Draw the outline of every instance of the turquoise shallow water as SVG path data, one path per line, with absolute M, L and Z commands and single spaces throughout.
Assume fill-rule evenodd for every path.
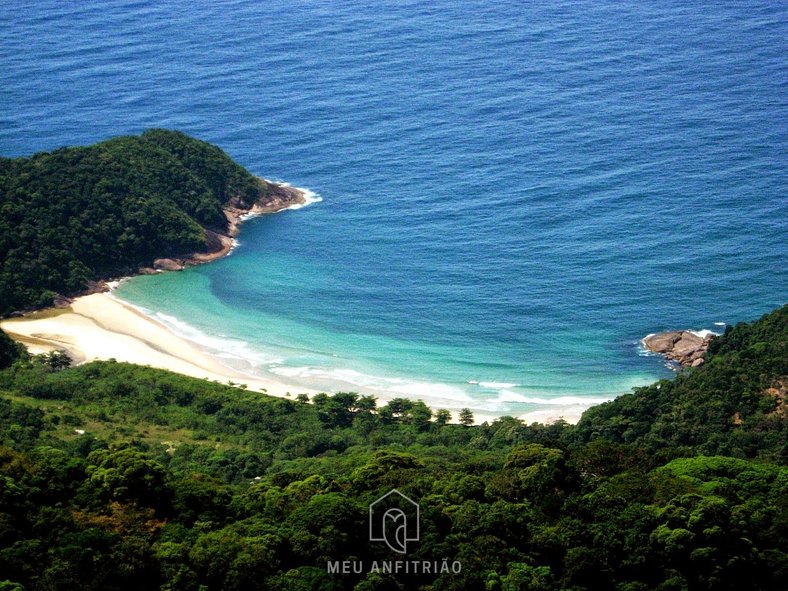
M 582 408 L 668 374 L 658 358 L 640 356 L 637 343 L 644 334 L 667 328 L 720 329 L 715 323 L 752 319 L 785 302 L 788 163 L 788 8 L 769 2 L 709 8 L 700 3 L 560 2 L 533 8 L 518 2 L 383 2 L 376 5 L 237 1 L 214 6 L 173 1 L 165 6 L 121 0 L 76 6 L 53 2 L 18 3 L 0 17 L 0 154 L 21 155 L 159 126 L 179 129 L 218 144 L 255 173 L 312 189 L 324 199 L 306 208 L 248 221 L 231 257 L 184 273 L 135 278 L 115 292 L 225 355 L 226 362 L 311 387 L 422 397 L 436 405 L 526 416 L 576 415 Z

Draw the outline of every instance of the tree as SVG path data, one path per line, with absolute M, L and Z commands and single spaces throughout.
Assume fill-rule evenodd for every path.
M 67 368 L 71 366 L 71 359 L 67 352 L 63 350 L 57 350 L 35 356 L 34 360 L 49 368 L 54 371 L 58 371 Z
M 87 472 L 91 481 L 101 490 L 107 492 L 110 499 L 125 501 L 136 501 L 149 506 L 160 507 L 164 501 L 165 485 L 165 471 L 159 463 L 148 458 L 141 452 L 130 447 L 114 451 L 100 450 L 92 452 L 87 459 L 88 465 Z
M 451 421 L 452 417 L 451 412 L 445 409 L 440 409 L 435 412 L 435 423 L 439 426 L 443 426 L 447 424 Z
M 325 398 L 319 394 L 313 398 L 313 402 L 318 410 L 318 417 L 323 424 L 329 428 L 344 428 L 349 427 L 352 423 L 354 415 L 357 410 L 358 394 L 354 393 L 350 393 L 340 392 L 331 397 L 325 396 Z
M 419 400 L 413 404 L 413 407 L 408 411 L 406 421 L 414 426 L 418 431 L 423 431 L 429 428 L 432 415 L 432 411 L 423 401 Z
M 392 422 L 401 419 L 407 412 L 413 408 L 413 402 L 406 398 L 394 398 L 381 408 L 379 412 L 380 417 L 386 422 Z
M 554 587 L 552 579 L 552 575 L 549 567 L 543 566 L 536 567 L 521 563 L 511 563 L 507 566 L 509 570 L 508 574 L 501 578 L 501 591 L 551 591 Z
M 0 328 L 0 369 L 10 366 L 14 361 L 28 357 L 27 352 L 24 346 L 14 341 Z
M 472 412 L 467 408 L 463 408 L 459 414 L 459 423 L 465 426 L 469 426 L 473 425 L 475 420 Z
M 361 412 L 375 412 L 377 405 L 377 400 L 374 396 L 368 395 L 362 395 L 358 400 L 356 404 L 356 408 Z

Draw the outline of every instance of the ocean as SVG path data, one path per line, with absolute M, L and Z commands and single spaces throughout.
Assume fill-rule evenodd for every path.
M 638 343 L 647 333 L 674 328 L 724 330 L 724 325 L 755 318 L 788 301 L 788 197 L 788 5 L 779 2 L 701 3 L 455 1 L 337 2 L 167 2 L 126 1 L 71 3 L 46 1 L 5 3 L 0 22 L 0 155 L 20 156 L 159 127 L 174 128 L 216 144 L 255 174 L 310 189 L 321 199 L 301 209 L 248 220 L 230 257 L 188 271 L 133 278 L 114 292 L 220 356 L 229 365 L 305 388 L 420 398 L 435 408 L 470 408 L 481 416 L 513 415 L 530 420 L 577 416 L 587 407 L 672 374 L 658 357 L 644 355 Z

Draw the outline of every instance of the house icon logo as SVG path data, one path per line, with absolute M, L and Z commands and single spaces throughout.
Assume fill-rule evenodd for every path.
M 407 550 L 407 542 L 419 541 L 420 513 L 419 504 L 397 490 L 393 489 L 370 504 L 369 509 L 369 540 L 385 542 L 390 549 L 403 555 Z

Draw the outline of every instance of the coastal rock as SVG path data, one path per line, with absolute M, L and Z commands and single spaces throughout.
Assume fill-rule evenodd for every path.
M 692 356 L 703 348 L 706 341 L 701 337 L 689 332 L 683 332 L 680 337 L 679 340 L 674 343 L 672 351 L 673 355 L 681 358 L 686 357 L 688 358 Z
M 187 266 L 205 263 L 215 260 L 227 255 L 235 245 L 234 237 L 238 235 L 242 222 L 250 216 L 275 213 L 294 205 L 306 203 L 305 193 L 299 189 L 259 179 L 263 195 L 255 202 L 250 204 L 241 197 L 234 197 L 229 199 L 223 210 L 227 223 L 226 230 L 221 232 L 205 228 L 206 236 L 205 250 L 184 255 L 173 262 L 181 266 L 177 269 L 157 266 L 155 260 L 154 268 L 158 270 L 179 270 Z
M 162 271 L 179 271 L 188 266 L 210 262 L 227 255 L 235 245 L 234 238 L 238 233 L 242 222 L 249 216 L 274 213 L 297 204 L 304 204 L 306 200 L 305 193 L 299 189 L 259 179 L 263 195 L 255 202 L 250 204 L 241 197 L 234 197 L 229 199 L 223 210 L 227 223 L 226 229 L 222 231 L 205 228 L 205 246 L 204 251 L 180 255 L 176 258 L 160 258 L 153 261 L 152 267 L 143 267 L 138 270 L 139 274 L 150 274 Z
M 661 354 L 670 361 L 677 363 L 683 367 L 698 367 L 704 363 L 703 356 L 707 349 L 709 343 L 714 335 L 710 334 L 703 336 L 691 331 L 670 331 L 647 336 L 641 341 L 645 349 Z
M 250 202 L 241 196 L 235 196 L 230 198 L 225 205 L 225 211 L 230 210 L 232 214 L 261 213 L 275 213 L 296 204 L 304 204 L 306 200 L 304 192 L 300 189 L 283 184 L 271 182 L 264 179 L 259 179 L 261 194 L 256 201 Z
M 668 332 L 651 335 L 642 340 L 645 348 L 651 351 L 659 353 L 666 353 L 672 350 L 674 345 L 681 337 L 681 331 L 674 331 Z
M 296 188 L 276 183 L 268 183 L 268 196 L 258 204 L 264 211 L 273 212 L 283 209 L 295 204 L 301 204 L 305 202 L 304 192 Z
M 58 308 L 63 308 L 67 307 L 71 304 L 72 300 L 69 298 L 61 294 L 55 294 L 52 298 L 52 303 L 53 307 Z
M 153 265 L 154 269 L 160 270 L 171 271 L 178 271 L 184 269 L 183 265 L 179 262 L 175 260 L 167 258 L 161 258 L 153 261 Z

